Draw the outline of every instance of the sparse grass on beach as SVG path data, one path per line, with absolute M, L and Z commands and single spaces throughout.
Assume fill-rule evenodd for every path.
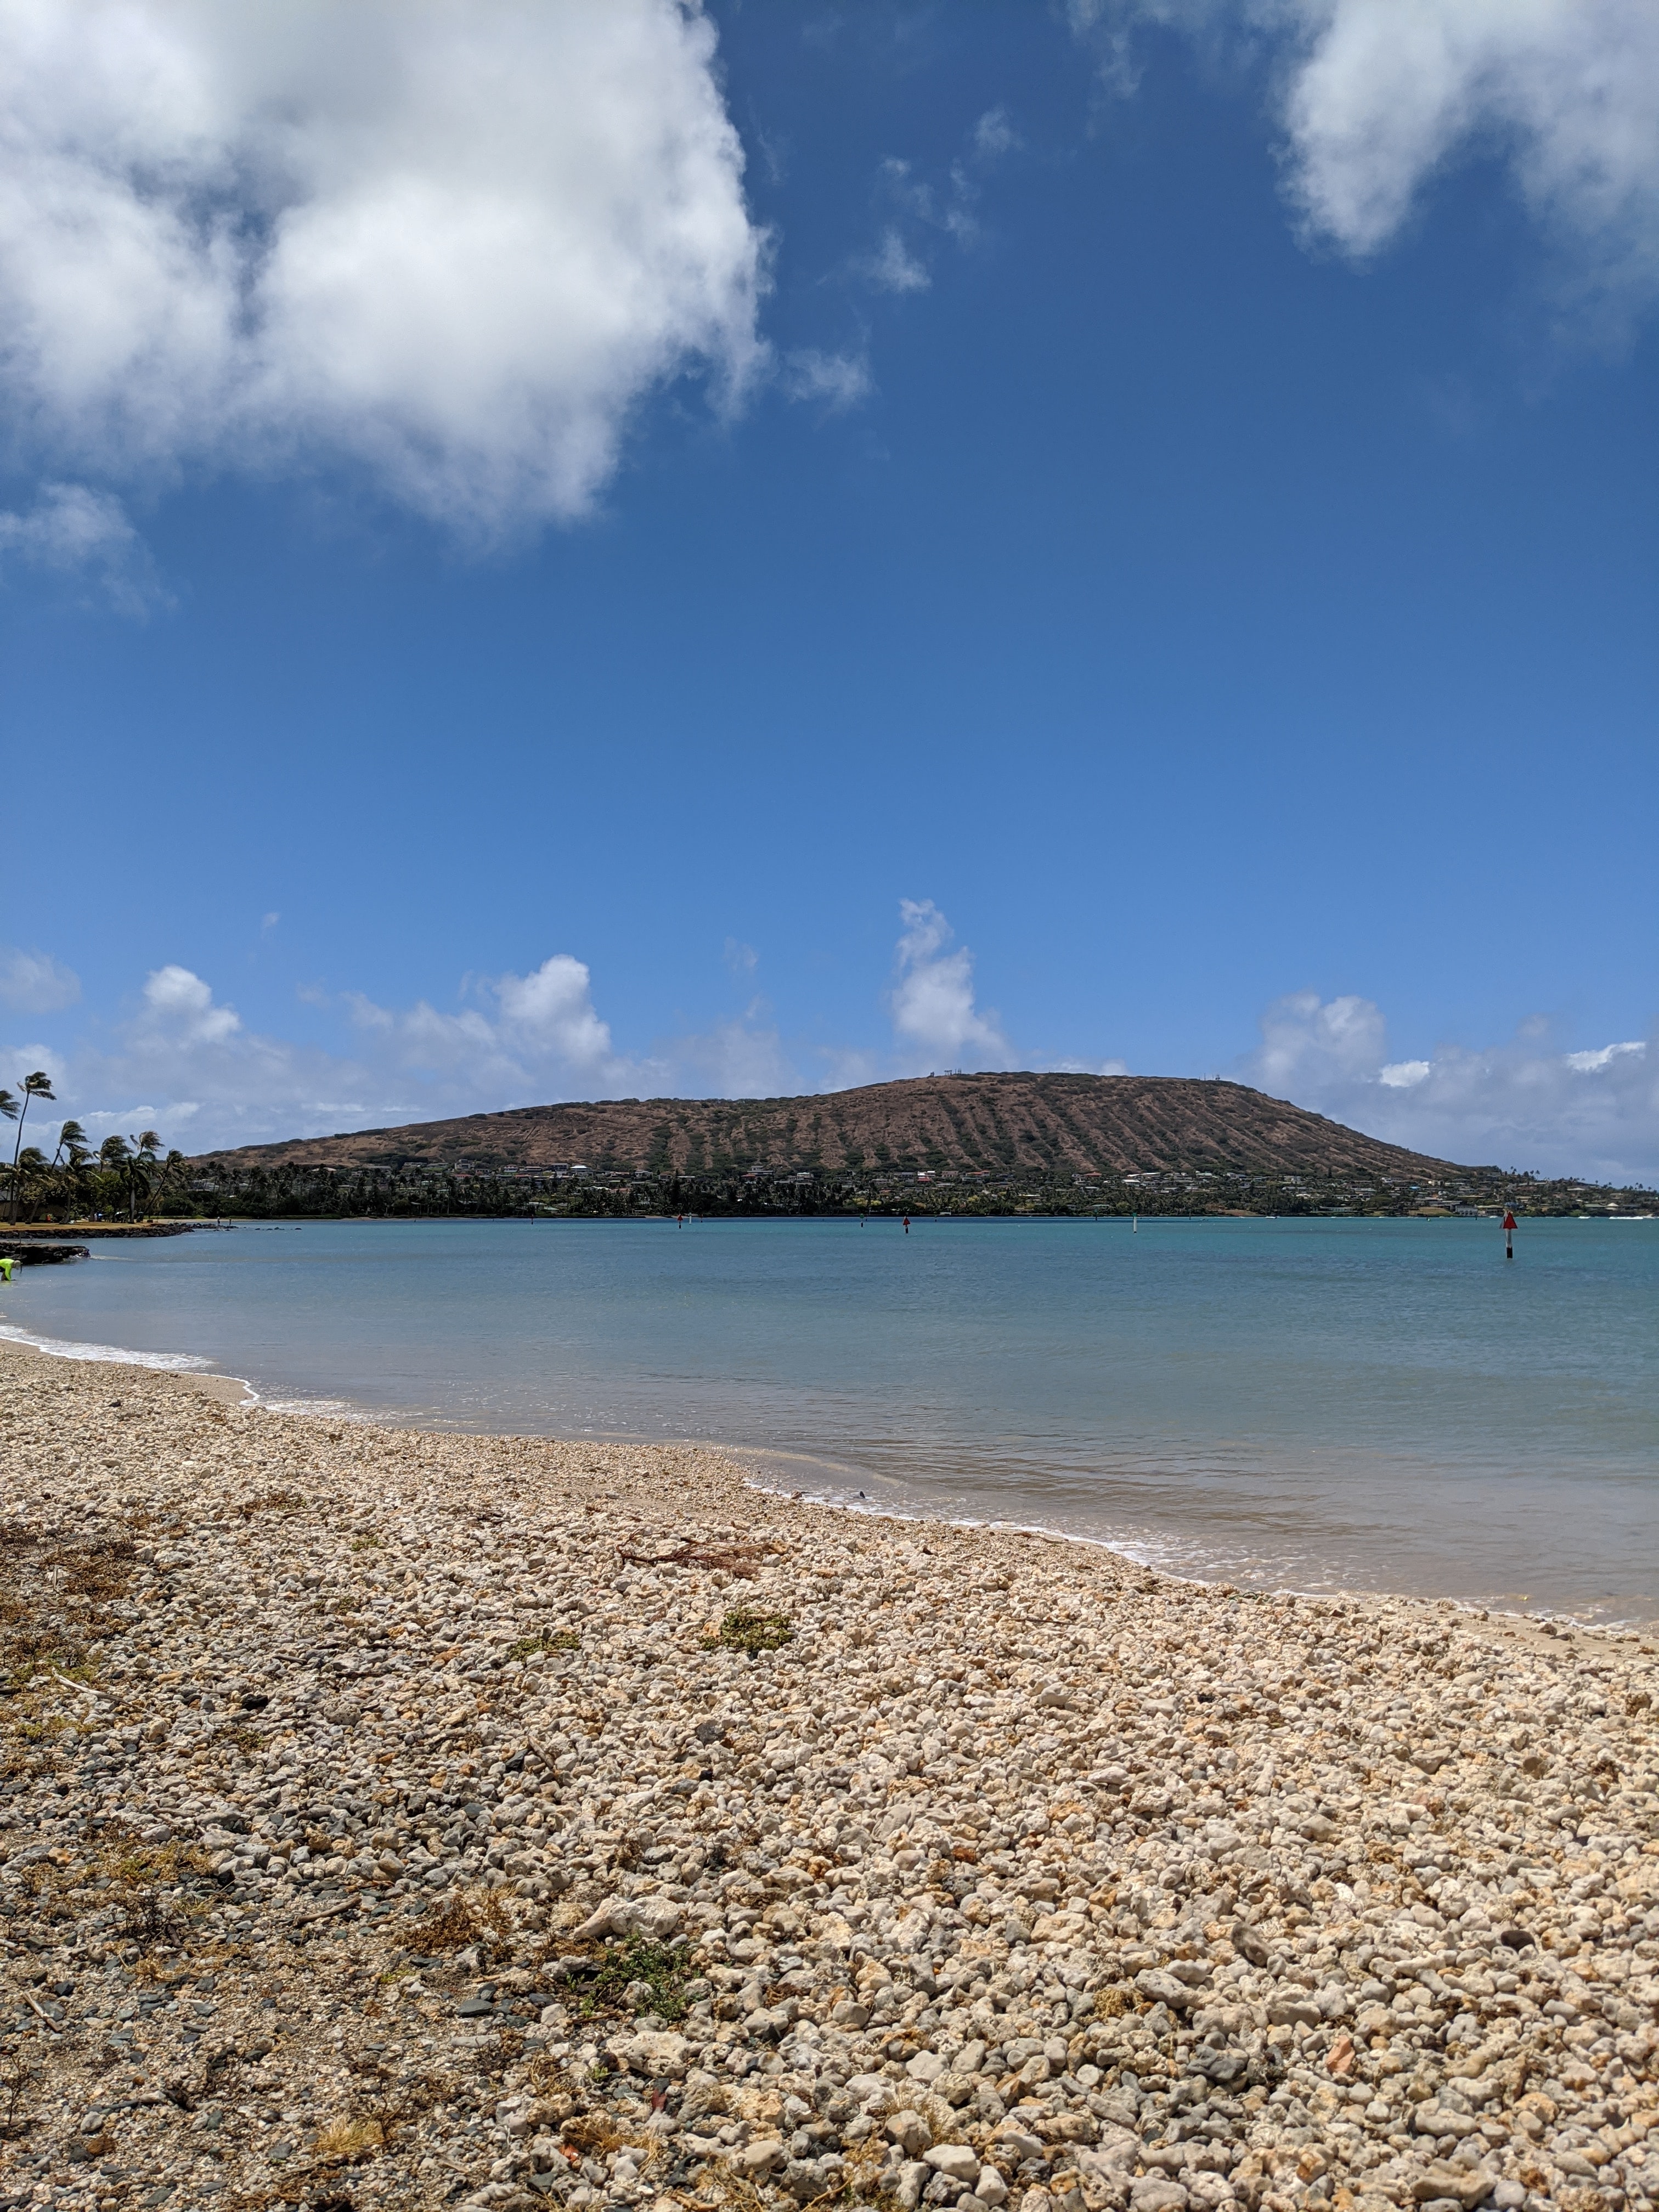
M 781 1649 L 793 1640 L 795 1631 L 790 1617 L 780 1612 L 763 1611 L 744 1607 L 732 1609 L 725 1613 L 718 1629 L 702 1638 L 703 1648 L 711 1650 L 722 1648 L 741 1651 L 751 1657 Z

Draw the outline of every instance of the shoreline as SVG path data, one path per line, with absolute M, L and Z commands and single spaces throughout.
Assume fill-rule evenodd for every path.
M 917 1499 L 880 1505 L 863 1496 L 811 1495 L 805 1489 L 776 1491 L 769 1482 L 750 1476 L 757 1490 L 859 1516 L 867 1503 L 871 1515 L 904 1522 L 1030 1537 L 1098 1549 L 1131 1567 L 1206 1590 L 1230 1585 L 1231 1574 L 1244 1575 L 1237 1586 L 1255 1595 L 1285 1595 L 1310 1601 L 1399 1602 L 1448 1607 L 1482 1620 L 1493 1618 L 1582 1634 L 1611 1637 L 1659 1633 L 1659 1617 L 1610 1617 L 1595 1620 L 1566 1608 L 1524 1611 L 1486 1599 L 1345 1584 L 1319 1591 L 1222 1567 L 1210 1578 L 1160 1563 L 1105 1535 L 1045 1523 L 953 1516 Z M 422 1430 L 419 1414 L 320 1397 L 267 1399 L 250 1379 L 219 1371 L 205 1355 L 141 1352 L 79 1340 L 51 1338 L 0 1322 L 0 1353 L 9 1345 L 76 1364 L 106 1363 L 174 1376 L 217 1401 L 296 1419 L 328 1419 L 398 1432 L 557 1442 L 538 1431 L 463 1428 Z M 894 1479 L 869 1469 L 845 1468 L 821 1455 L 702 1437 L 650 1437 L 613 1432 L 589 1438 L 597 1444 L 649 1449 L 664 1446 L 774 1468 L 793 1460 L 818 1473 L 834 1468 L 852 1480 L 893 1485 Z
M 836 1511 L 757 1487 L 731 1457 L 685 1447 L 422 1431 L 225 1404 L 195 1375 L 56 1359 L 0 1348 L 7 1557 L 0 1982 L 30 2077 L 11 2159 L 79 2205 L 134 2177 L 250 2204 L 348 2187 L 358 2206 L 790 2208 L 812 2203 L 1030 2212 L 1373 2212 L 1422 2203 L 1596 2212 L 1659 2202 L 1659 1650 L 1637 1632 L 1560 1634 L 1428 1601 L 1255 1595 L 1158 1575 L 1098 1545 Z

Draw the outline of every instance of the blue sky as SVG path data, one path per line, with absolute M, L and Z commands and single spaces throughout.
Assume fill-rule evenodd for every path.
M 804 1090 L 961 1065 L 1233 1073 L 1382 1134 L 1475 1161 L 1656 1176 L 1655 276 L 1659 267 L 1659 22 L 1624 0 L 1422 0 L 1408 26 L 1380 0 L 950 8 L 512 0 L 248 9 L 219 0 L 0 4 L 7 177 L 0 187 L 0 396 L 9 428 L 0 526 L 0 651 L 13 821 L 0 981 L 4 1080 L 42 1065 L 94 1135 L 151 1123 L 185 1150 L 563 1097 Z

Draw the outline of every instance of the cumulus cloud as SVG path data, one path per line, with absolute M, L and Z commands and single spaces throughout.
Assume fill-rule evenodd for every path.
M 1381 1010 L 1371 1001 L 1350 994 L 1322 1003 L 1316 993 L 1306 992 L 1286 995 L 1269 1007 L 1261 1018 L 1261 1042 L 1255 1058 L 1255 1076 L 1262 1087 L 1279 1095 L 1289 1095 L 1292 1085 L 1306 1081 L 1316 1069 L 1322 1080 L 1361 1079 L 1378 1070 L 1384 1051 L 1386 1026 Z
M 1578 289 L 1608 297 L 1652 293 L 1659 276 L 1659 12 L 1646 0 L 1069 0 L 1073 25 L 1096 45 L 1114 88 L 1133 89 L 1128 43 L 1136 21 L 1160 21 L 1207 42 L 1237 35 L 1274 53 L 1287 189 L 1307 232 L 1360 258 L 1376 252 L 1400 230 L 1429 183 L 1462 154 L 1493 149 L 1504 158 L 1532 216 L 1570 255 Z
M 1424 1060 L 1413 1060 L 1384 1065 L 1378 1071 L 1377 1080 L 1385 1086 L 1393 1089 L 1407 1089 L 1414 1087 L 1426 1079 L 1432 1072 L 1432 1063 Z
M 346 10 L 263 0 L 0 0 L 0 380 L 17 433 L 39 454 L 118 478 L 193 462 L 273 466 L 333 456 L 365 467 L 394 500 L 463 531 L 486 535 L 584 512 L 611 472 L 631 410 L 650 389 L 691 368 L 735 395 L 764 358 L 755 325 L 766 246 L 743 201 L 743 155 L 714 75 L 714 30 L 696 0 L 363 0 Z
M 337 1053 L 252 1031 L 203 976 L 176 963 L 149 975 L 136 1005 L 109 1041 L 45 1060 L 38 1046 L 27 1065 L 52 1066 L 63 1105 L 95 1133 L 149 1123 L 185 1151 L 453 1115 L 565 1097 L 631 1095 L 665 1089 L 670 1072 L 664 1063 L 622 1054 L 594 1006 L 586 964 L 562 953 L 529 972 L 471 981 L 459 1011 L 444 1013 L 425 1001 L 391 1009 L 356 994 L 333 1001 L 316 990 L 301 994 L 311 1006 L 343 1012 L 356 1049 Z
M 994 1012 L 981 1012 L 975 1005 L 973 956 L 966 945 L 950 950 L 955 933 L 933 900 L 900 902 L 902 928 L 896 951 L 896 979 L 889 1000 L 898 1046 L 914 1059 L 919 1054 L 933 1067 L 957 1066 L 970 1060 L 980 1065 L 1007 1060 L 1010 1050 Z
M 1659 1181 L 1659 1054 L 1652 1040 L 1620 1041 L 1598 1048 L 1564 1052 L 1552 1048 L 1547 1024 L 1529 1021 L 1510 1042 L 1492 1047 L 1443 1044 L 1428 1058 L 1389 1060 L 1385 1017 L 1374 1002 L 1352 994 L 1326 1001 L 1310 991 L 1279 1000 L 1261 1018 L 1261 1045 L 1237 1070 L 1243 1080 L 1391 1141 L 1460 1162 L 1615 1181 Z
M 118 613 L 141 619 L 165 600 L 149 552 L 118 499 L 82 484 L 54 483 L 45 485 L 35 505 L 27 513 L 0 512 L 0 566 L 8 562 L 59 575 L 84 580 Z
M 231 1007 L 215 1002 L 210 987 L 191 971 L 179 964 L 168 964 L 149 974 L 143 994 L 143 1012 L 135 1034 L 142 1038 L 157 1037 L 172 1045 L 219 1045 L 240 1034 L 240 1019 Z
M 585 1095 L 616 1095 L 659 1081 L 663 1071 L 648 1062 L 635 1062 L 616 1051 L 611 1030 L 592 1006 L 591 974 L 585 962 L 558 953 L 525 976 L 512 974 L 471 981 L 467 990 L 474 1003 L 455 1012 L 442 1012 L 423 1000 L 400 1012 L 387 1009 L 357 994 L 348 1000 L 360 1035 L 379 1063 L 428 1082 L 449 1083 L 530 1103 L 537 1085 L 586 1086 Z
M 15 948 L 0 948 L 0 1003 L 16 1012 L 46 1012 L 60 1010 L 75 1003 L 81 996 L 80 979 L 71 969 L 48 954 Z

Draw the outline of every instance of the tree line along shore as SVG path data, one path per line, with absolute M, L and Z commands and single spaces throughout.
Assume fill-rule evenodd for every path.
M 501 1172 L 481 1169 L 263 1167 L 202 1174 L 175 1154 L 164 1163 L 146 1188 L 147 1209 L 163 1220 L 224 1218 L 349 1219 L 459 1218 L 645 1218 L 687 1214 L 720 1218 L 979 1217 L 1273 1217 L 1451 1215 L 1512 1208 L 1533 1216 L 1647 1213 L 1659 1207 L 1653 1190 L 1478 1170 L 1437 1187 L 1328 1176 L 1267 1176 L 1200 1166 L 1139 1177 L 896 1172 L 877 1175 L 787 1170 L 704 1176 L 658 1175 L 620 1169 Z M 41 1206 L 33 1217 L 68 1223 L 70 1217 Z M 112 1211 L 126 1213 L 123 1177 Z

